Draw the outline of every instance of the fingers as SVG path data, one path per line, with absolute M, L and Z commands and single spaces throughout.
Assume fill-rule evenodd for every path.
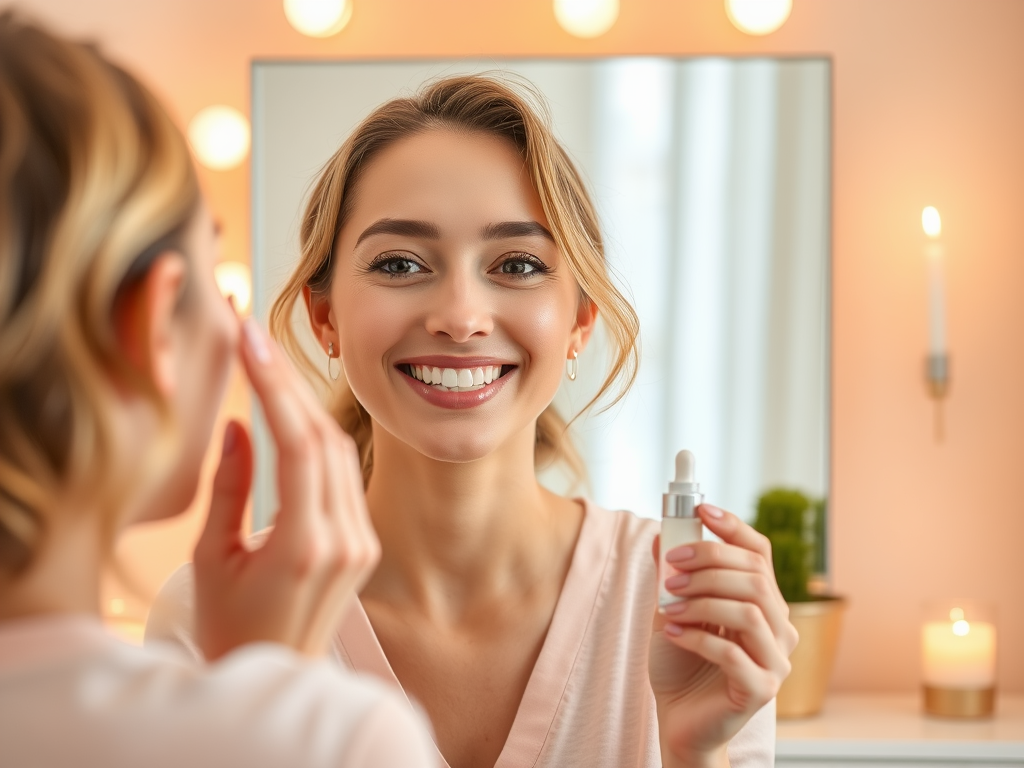
M 763 614 L 774 636 L 784 643 L 784 649 L 788 654 L 795 645 L 795 639 L 792 635 L 792 628 L 788 620 L 788 611 L 784 601 L 779 599 L 774 579 L 766 576 L 762 573 L 718 568 L 708 568 L 700 570 L 679 572 L 666 580 L 666 589 L 672 594 L 689 599 L 678 603 L 673 603 L 666 607 L 665 612 L 671 618 L 677 607 L 699 596 L 715 597 L 744 602 L 757 607 Z
M 308 560 L 314 553 L 309 550 L 310 527 L 316 524 L 311 518 L 322 506 L 323 459 L 316 427 L 302 398 L 299 383 L 289 364 L 275 344 L 249 319 L 243 325 L 242 357 L 245 368 L 262 408 L 278 454 L 278 489 L 281 507 L 285 514 L 279 515 L 274 531 L 266 545 L 268 554 L 285 545 L 285 554 L 298 558 L 295 565 L 301 569 L 309 565 Z
M 758 666 L 784 677 L 789 673 L 788 654 L 784 654 L 762 610 L 754 603 L 720 598 L 703 597 L 672 604 L 673 612 L 668 616 L 670 623 L 681 626 L 695 626 L 712 625 L 725 628 L 735 634 L 741 647 Z M 666 625 L 666 633 L 670 634 L 669 625 Z
M 221 461 L 214 480 L 209 515 L 195 551 L 196 562 L 203 561 L 212 556 L 220 556 L 226 551 L 242 545 L 242 522 L 251 484 L 253 465 L 252 445 L 248 433 L 242 425 L 235 421 L 230 421 L 225 428 Z
M 675 645 L 700 656 L 709 662 L 719 667 L 729 680 L 729 696 L 739 709 L 756 710 L 775 697 L 785 676 L 758 666 L 744 650 L 733 641 L 702 629 L 669 624 L 664 635 Z
M 707 504 L 702 504 L 697 508 L 703 522 L 709 530 L 727 543 L 758 554 L 771 565 L 772 557 L 771 545 L 767 538 L 736 516 L 715 506 Z

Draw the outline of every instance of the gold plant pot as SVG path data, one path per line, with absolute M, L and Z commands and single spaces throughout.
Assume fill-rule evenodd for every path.
M 840 632 L 842 615 L 846 605 L 845 598 L 820 596 L 809 602 L 790 603 L 790 620 L 799 633 L 799 644 L 790 657 L 792 668 L 791 674 L 783 683 L 777 696 L 777 717 L 782 718 L 796 718 L 814 715 L 821 710 L 834 660 Z

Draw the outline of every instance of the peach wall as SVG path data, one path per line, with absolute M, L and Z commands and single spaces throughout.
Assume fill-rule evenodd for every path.
M 1024 4 L 1018 0 L 795 0 L 793 14 L 783 29 L 765 38 L 748 38 L 729 26 L 719 0 L 623 0 L 620 21 L 597 41 L 575 41 L 556 27 L 548 0 L 358 0 L 350 27 L 326 42 L 302 38 L 284 22 L 279 0 L 28 0 L 24 5 L 69 31 L 92 33 L 153 84 L 182 119 L 213 101 L 247 108 L 250 57 L 412 57 L 478 55 L 567 55 L 612 53 L 829 55 L 834 60 L 834 585 L 852 599 L 834 682 L 835 689 L 912 690 L 918 683 L 918 605 L 928 597 L 964 595 L 994 599 L 1000 608 L 1000 686 L 1024 692 L 1024 505 L 1020 465 L 1024 456 L 1024 218 L 1024 47 Z M 953 389 L 946 411 L 949 436 L 939 445 L 932 437 L 932 412 L 921 381 L 926 339 L 926 293 L 918 214 L 929 203 L 943 212 L 948 252 L 950 346 L 953 363 Z M 238 170 L 205 178 L 212 204 L 226 225 L 228 258 L 248 258 L 248 173 Z M 180 557 L 187 555 L 186 536 L 174 544 Z

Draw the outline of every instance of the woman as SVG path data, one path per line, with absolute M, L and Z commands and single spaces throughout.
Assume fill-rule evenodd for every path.
M 13 766 L 101 765 L 106 766 L 425 766 L 433 753 L 425 731 L 404 701 L 374 681 L 360 679 L 321 659 L 346 602 L 375 563 L 379 550 L 363 505 L 356 449 L 322 410 L 277 349 L 250 324 L 240 358 L 266 412 L 278 446 L 282 506 L 277 529 L 259 552 L 241 547 L 240 527 L 251 475 L 251 445 L 241 425 L 228 425 L 207 526 L 196 554 L 200 644 L 211 665 L 199 668 L 171 655 L 126 646 L 104 632 L 98 610 L 100 574 L 117 534 L 131 523 L 179 515 L 191 501 L 239 338 L 238 321 L 212 279 L 217 240 L 184 139 L 148 90 L 89 46 L 67 43 L 7 12 L 0 14 L 0 424 L 0 763 Z
M 420 702 L 431 716 L 443 764 L 452 767 L 770 765 L 774 740 L 773 699 L 797 638 L 774 580 L 768 543 L 736 517 L 708 505 L 700 510 L 707 528 L 722 538 L 667 553 L 679 570 L 667 586 L 686 599 L 664 618 L 655 614 L 654 522 L 555 495 L 538 484 L 536 467 L 561 459 L 578 465 L 552 401 L 566 366 L 570 378 L 601 314 L 612 342 L 612 364 L 601 393 L 631 383 L 636 359 L 637 317 L 608 277 L 596 215 L 577 171 L 527 98 L 502 83 L 483 77 L 456 77 L 434 82 L 413 98 L 389 101 L 364 120 L 328 163 L 315 186 L 302 223 L 300 262 L 271 312 L 272 329 L 299 361 L 304 359 L 291 323 L 294 305 L 303 298 L 314 335 L 338 384 L 334 414 L 360 447 L 368 507 L 384 553 L 380 565 L 339 627 L 335 651 L 348 667 L 380 675 Z M 184 570 L 169 583 L 153 613 L 152 636 L 188 638 L 189 574 Z

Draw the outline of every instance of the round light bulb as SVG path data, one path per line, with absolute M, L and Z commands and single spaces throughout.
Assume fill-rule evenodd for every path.
M 592 38 L 602 35 L 614 25 L 619 13 L 619 0 L 554 0 L 554 11 L 556 19 L 563 28 L 572 35 L 583 38 Z
M 926 235 L 932 238 L 937 238 L 941 233 L 942 228 L 940 215 L 936 208 L 931 205 L 923 209 L 921 219 L 922 223 L 922 227 Z
M 222 295 L 226 298 L 232 298 L 235 309 L 240 315 L 244 315 L 248 311 L 252 296 L 251 272 L 248 266 L 236 261 L 225 261 L 217 264 L 214 269 L 214 274 L 217 285 Z
M 786 21 L 790 14 L 792 7 L 792 0 L 725 0 L 726 13 L 731 21 L 739 30 L 752 35 L 765 35 L 775 31 Z
M 250 130 L 248 121 L 242 113 L 228 106 L 218 105 L 205 108 L 195 115 L 188 126 L 188 135 L 189 141 L 200 163 L 213 170 L 224 170 L 232 168 L 243 162 L 248 153 L 250 145 Z
M 284 0 L 283 5 L 286 18 L 297 31 L 307 36 L 323 38 L 335 35 L 347 25 L 352 15 L 352 0 Z
M 953 633 L 958 636 L 966 636 L 970 630 L 970 624 L 965 620 L 961 619 L 953 623 L 952 628 Z

